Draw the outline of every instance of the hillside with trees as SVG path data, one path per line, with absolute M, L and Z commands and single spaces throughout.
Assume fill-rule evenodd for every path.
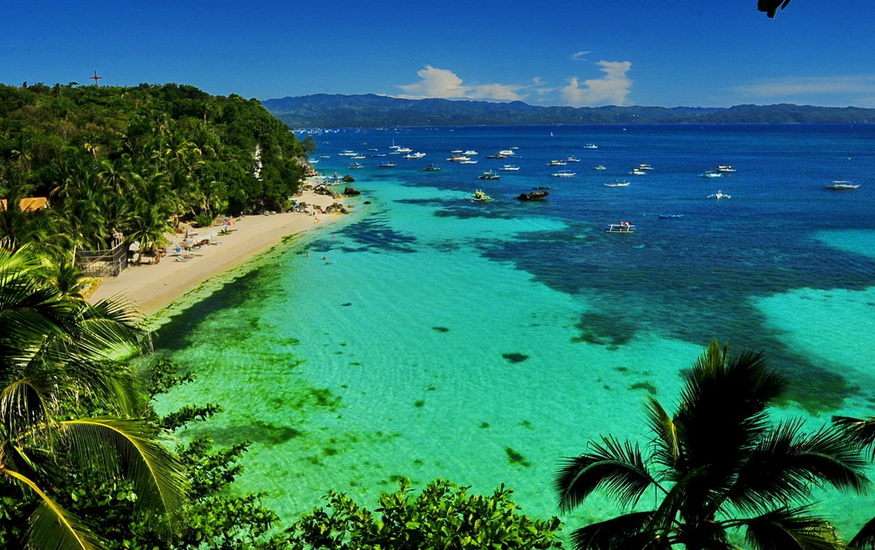
M 212 96 L 192 86 L 171 84 L 130 87 L 81 86 L 74 84 L 48 86 L 39 84 L 16 87 L 0 85 L 0 195 L 11 207 L 25 197 L 47 197 L 49 208 L 29 213 L 10 207 L 0 210 L 0 236 L 14 248 L 29 242 L 54 258 L 70 260 L 75 251 L 106 249 L 114 234 L 123 233 L 126 242 L 140 241 L 145 248 L 159 242 L 176 221 L 191 220 L 208 223 L 217 216 L 285 209 L 290 196 L 297 192 L 305 172 L 308 143 L 299 142 L 283 124 L 265 110 L 259 102 L 236 96 Z

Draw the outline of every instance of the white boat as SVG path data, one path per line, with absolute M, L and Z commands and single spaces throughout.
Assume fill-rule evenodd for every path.
M 849 181 L 843 180 L 835 180 L 830 184 L 825 186 L 825 189 L 832 190 L 853 190 L 858 188 L 860 184 L 853 184 Z
M 736 169 L 729 165 L 719 165 L 716 170 L 717 172 L 722 173 L 732 173 L 736 172 Z
M 356 154 L 351 157 L 354 159 L 359 159 L 357 160 L 365 159 L 366 157 L 366 155 L 358 154 Z
M 340 156 L 354 157 L 357 153 L 351 150 L 344 150 L 337 154 Z
M 572 162 L 576 163 L 581 161 L 579 159 L 572 155 L 572 156 L 567 157 L 566 162 Z
M 490 170 L 488 170 L 483 172 L 479 177 L 478 175 L 478 179 L 491 180 L 495 180 L 500 178 L 500 176 L 496 173 Z
M 723 173 L 715 171 L 716 170 L 708 170 L 700 174 L 700 177 L 709 178 L 715 178 L 722 177 Z
M 379 167 L 384 168 L 392 168 L 397 166 L 397 164 L 393 162 L 389 161 L 379 163 Z
M 585 149 L 597 149 L 598 147 L 597 145 L 592 143 L 589 143 L 585 145 L 582 147 Z
M 724 194 L 720 191 L 719 190 L 716 194 L 712 194 L 707 197 L 710 198 L 714 198 L 718 200 L 722 199 L 723 198 L 731 198 L 731 195 L 725 194 Z
M 350 169 L 360 169 L 364 166 L 357 162 L 353 163 L 352 163 L 347 167 Z
M 510 149 L 504 149 L 500 151 L 497 154 L 505 157 L 513 156 L 516 155 L 514 151 Z
M 565 166 L 567 165 L 567 161 L 554 159 L 547 163 L 548 166 Z
M 475 160 L 468 159 L 466 160 L 459 161 L 461 165 L 462 164 L 475 164 L 479 161 Z
M 417 159 L 422 158 L 427 155 L 426 154 L 421 152 L 415 152 L 407 154 L 403 157 L 406 159 Z
M 630 182 L 615 182 L 613 183 L 604 183 L 605 186 L 610 187 L 625 187 L 630 185 Z
M 637 169 L 644 171 L 649 171 L 653 170 L 652 166 L 649 166 L 651 165 L 644 163 L 642 163 L 638 165 Z
M 425 171 L 441 171 L 440 167 L 437 166 L 433 164 L 429 164 L 422 170 Z
M 603 165 L 601 164 L 594 167 L 592 168 L 595 170 L 600 170 L 598 171 L 605 170 L 606 170 L 606 167 Z
M 633 168 L 629 173 L 630 175 L 634 175 L 639 176 L 646 175 L 645 171 L 638 168 Z
M 616 233 L 633 233 L 637 227 L 635 225 L 626 221 L 624 221 L 617 224 L 609 224 L 604 227 L 605 232 Z
M 560 171 L 553 173 L 552 176 L 557 177 L 572 177 L 576 175 L 576 173 L 568 170 L 560 170 Z
M 461 162 L 470 161 L 470 158 L 466 156 L 459 154 L 452 154 L 452 156 L 446 160 L 456 162 Z
M 462 154 L 468 156 L 478 155 L 478 152 L 473 150 L 467 150 L 462 153 Z
M 398 154 L 404 154 L 411 153 L 414 151 L 410 148 L 404 147 L 399 146 L 393 151 Z
M 519 171 L 519 166 L 505 164 L 503 167 L 499 168 L 500 171 Z

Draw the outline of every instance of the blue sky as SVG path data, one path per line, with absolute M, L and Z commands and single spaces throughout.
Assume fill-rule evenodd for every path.
M 708 106 L 787 103 L 875 108 L 875 3 L 871 0 L 795 0 L 772 21 L 756 10 L 756 0 L 704 0 L 450 1 L 256 0 L 245 2 L 214 0 L 69 1 L 5 0 L 0 19 L 0 82 L 16 86 L 26 82 L 89 84 L 95 69 L 102 78 L 99 84 L 129 86 L 172 82 L 192 85 L 213 94 L 265 99 L 321 93 L 359 94 L 489 100 L 519 100 L 535 105 L 597 106 L 601 105 Z

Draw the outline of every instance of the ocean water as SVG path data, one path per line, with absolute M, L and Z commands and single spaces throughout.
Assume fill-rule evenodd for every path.
M 352 174 L 361 192 L 354 216 L 337 226 L 288 241 L 258 260 L 250 272 L 196 294 L 157 317 L 156 349 L 198 373 L 197 381 L 158 400 L 159 411 L 191 402 L 221 404 L 226 411 L 184 436 L 209 432 L 222 445 L 251 441 L 239 490 L 263 492 L 287 524 L 319 505 L 328 489 L 344 490 L 369 508 L 404 475 L 419 489 L 438 476 L 487 494 L 505 483 L 524 513 L 538 517 L 558 515 L 551 482 L 562 458 L 582 453 L 588 442 L 604 434 L 645 441 L 643 398 L 653 394 L 671 411 L 677 403 L 684 373 L 713 338 L 735 348 L 764 350 L 770 363 L 791 381 L 790 391 L 774 417 L 801 416 L 812 431 L 836 414 L 875 415 L 875 127 L 842 125 L 630 126 L 482 127 L 352 130 L 316 134 L 320 173 Z M 873 514 L 872 500 L 824 491 L 820 508 L 849 536 Z M 598 496 L 564 519 L 572 528 L 617 512 L 610 501 Z M 463 165 L 446 160 L 455 149 L 478 151 L 477 164 Z M 513 198 L 535 187 L 550 187 L 546 201 L 524 202 Z M 497 180 L 480 180 L 478 175 L 508 163 L 521 167 Z M 638 229 L 630 235 L 604 233 L 603 224 L 631 221 Z M 416 161 L 389 154 L 393 143 L 427 154 Z M 701 178 L 700 172 L 729 164 L 737 171 L 720 178 Z M 350 170 L 343 149 L 365 153 L 361 169 Z M 825 191 L 833 179 L 860 183 L 856 191 Z M 551 168 L 546 162 L 572 155 L 581 162 Z M 482 204 L 468 200 L 476 188 L 495 198 Z M 512 146 L 516 157 L 502 160 L 485 157 Z M 627 173 L 643 162 L 654 169 L 641 177 Z M 573 178 L 552 177 L 557 168 L 575 171 Z M 431 162 L 442 168 L 438 173 L 422 171 Z M 603 185 L 628 180 L 627 188 Z M 708 198 L 720 190 L 732 198 Z M 390 158 L 397 168 L 377 166 Z

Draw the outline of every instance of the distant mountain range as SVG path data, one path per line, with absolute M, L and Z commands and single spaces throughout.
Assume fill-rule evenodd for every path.
M 291 128 L 329 127 L 333 128 L 354 127 L 505 125 L 578 124 L 695 123 L 703 124 L 728 123 L 875 123 L 875 109 L 850 107 L 842 108 L 803 106 L 788 104 L 764 105 L 740 105 L 727 108 L 615 106 L 595 107 L 552 107 L 534 106 L 521 102 L 500 103 L 481 101 L 434 99 L 409 100 L 371 94 L 361 95 L 317 94 L 261 101 L 265 108 Z

